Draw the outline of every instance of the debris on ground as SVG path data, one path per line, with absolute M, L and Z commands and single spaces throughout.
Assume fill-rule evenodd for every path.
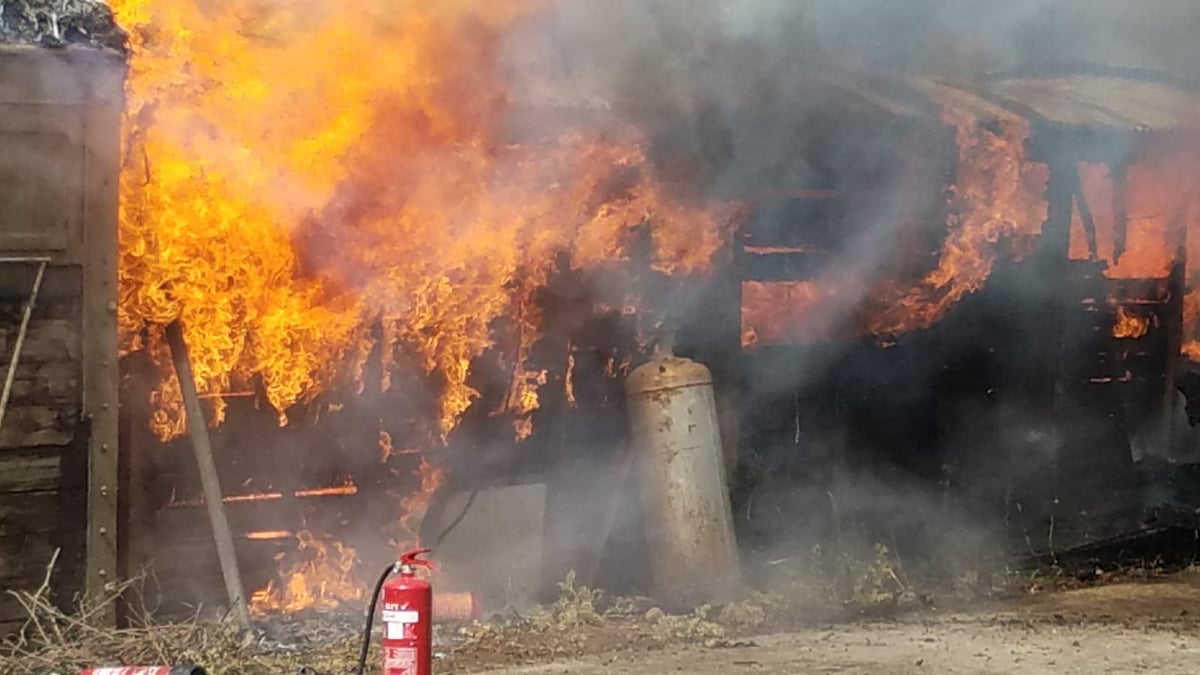
M 77 45 L 111 49 L 123 53 L 127 51 L 127 37 L 117 24 L 110 8 L 99 0 L 0 0 L 0 44 L 9 43 L 37 45 L 54 48 Z

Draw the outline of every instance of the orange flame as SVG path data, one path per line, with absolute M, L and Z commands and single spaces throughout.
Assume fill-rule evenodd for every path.
M 652 178 L 636 134 L 597 140 L 578 132 L 517 139 L 502 125 L 519 98 L 493 64 L 505 34 L 543 4 L 533 1 L 411 3 L 387 10 L 367 0 L 319 0 L 298 5 L 231 0 L 213 5 L 167 0 L 114 0 L 113 8 L 133 47 L 121 195 L 121 327 L 124 349 L 149 348 L 159 359 L 159 325 L 181 318 L 199 387 L 205 395 L 244 389 L 260 380 L 282 424 L 292 404 L 310 399 L 338 379 L 360 376 L 371 323 L 382 323 L 385 366 L 402 350 L 443 383 L 436 427 L 444 438 L 477 395 L 466 382 L 470 361 L 492 345 L 491 320 L 528 304 L 531 290 L 544 284 L 558 250 L 568 249 L 572 265 L 584 267 L 625 258 L 624 241 L 633 227 L 650 220 L 654 268 L 670 273 L 704 271 L 724 234 L 707 210 L 674 202 Z M 164 383 L 156 395 L 155 430 L 166 439 L 185 429 L 178 388 L 164 365 Z M 540 374 L 518 371 L 509 407 L 518 420 L 535 407 Z M 517 362 L 536 335 L 537 314 L 526 312 Z M 219 423 L 222 399 L 216 398 L 214 423 Z
M 411 493 L 404 496 L 400 499 L 401 516 L 400 523 L 402 530 L 401 539 L 395 542 L 396 546 L 400 548 L 411 546 L 415 542 L 419 544 L 419 529 L 418 525 L 422 520 L 432 498 L 437 489 L 441 486 L 445 478 L 444 470 L 430 462 L 423 456 L 414 474 L 419 480 L 419 487 Z
M 829 337 L 829 326 L 812 320 L 816 309 L 821 302 L 827 301 L 832 294 L 830 290 L 812 281 L 795 282 L 742 282 L 742 346 L 748 348 L 797 341 L 803 342 Z
M 1120 339 L 1135 339 L 1146 335 L 1149 330 L 1151 322 L 1150 318 L 1131 313 L 1125 307 L 1117 306 L 1116 319 L 1112 332 L 1112 337 Z
M 322 609 L 336 608 L 344 602 L 361 600 L 364 592 L 354 573 L 358 563 L 356 550 L 335 541 L 328 543 L 317 538 L 307 530 L 295 534 L 298 544 L 295 554 L 282 554 L 276 557 L 281 567 L 282 585 L 273 580 L 263 589 L 252 594 L 250 604 L 251 612 L 258 616 L 280 612 L 289 613 L 311 608 Z
M 874 334 L 898 333 L 931 327 L 959 300 L 982 287 L 988 278 L 1001 251 L 999 243 L 1007 239 L 1015 254 L 1024 255 L 1030 252 L 1046 218 L 1047 206 L 1044 195 L 1047 172 L 1044 166 L 1026 161 L 1025 142 L 1031 134 L 1027 124 L 1011 120 L 998 121 L 999 133 L 986 129 L 973 116 L 945 109 L 943 118 L 955 128 L 959 159 L 949 204 L 948 233 L 936 268 L 911 289 L 900 293 L 893 287 L 883 301 L 885 309 L 869 321 Z

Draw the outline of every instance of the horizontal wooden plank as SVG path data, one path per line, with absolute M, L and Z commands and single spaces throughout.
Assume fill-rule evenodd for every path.
M 310 529 L 316 531 L 336 531 L 350 522 L 355 514 L 364 512 L 363 506 L 355 496 L 325 496 L 310 498 L 243 503 L 226 503 L 226 511 L 231 530 L 236 538 L 253 532 Z M 202 506 L 162 508 L 155 515 L 155 529 L 160 539 L 174 541 L 211 541 L 211 532 L 206 508 Z
M 62 548 L 54 570 L 52 582 L 57 589 L 75 581 L 82 564 L 83 547 L 81 543 L 84 535 L 83 522 L 79 522 L 79 531 L 0 537 L 0 589 L 33 589 L 38 587 L 45 577 L 48 565 L 56 548 Z
M 81 358 L 81 343 L 80 334 L 81 324 L 78 319 L 35 319 L 30 321 L 21 355 L 21 361 L 33 362 L 64 361 L 78 362 Z M 0 322 L 0 347 L 4 356 L 4 363 L 7 364 L 19 333 L 19 317 L 15 317 L 13 323 Z
M 0 492 L 23 492 L 59 489 L 61 481 L 61 456 L 62 448 L 37 448 L 0 453 Z
M 1 450 L 0 455 L 0 493 L 15 493 L 76 488 L 82 487 L 82 476 L 64 476 L 61 468 L 63 453 L 70 449 L 62 447 L 46 446 Z
M 37 534 L 80 529 L 77 518 L 82 516 L 83 490 L 78 489 L 64 491 L 54 490 L 17 493 L 0 493 L 0 537 L 37 533 Z M 76 510 L 75 518 L 68 518 L 65 513 Z
M 6 411 L 0 431 L 0 449 L 8 448 L 46 446 L 64 446 L 70 444 L 74 438 L 78 419 L 78 410 L 69 405 L 50 406 L 36 405 L 12 406 Z
M 9 405 L 19 406 L 39 403 L 78 414 L 82 404 L 82 394 L 80 374 L 73 364 L 51 363 L 42 365 L 38 370 L 53 370 L 59 367 L 68 367 L 71 372 L 67 373 L 60 377 L 37 377 L 25 379 L 20 378 L 14 379 Z
M 21 604 L 16 599 L 7 593 L 0 593 L 0 640 L 2 640 L 5 634 L 4 624 L 9 623 L 15 623 L 11 630 L 19 629 L 26 617 L 25 611 Z
M 2 641 L 21 630 L 25 622 L 22 620 L 6 620 L 0 619 L 0 641 Z

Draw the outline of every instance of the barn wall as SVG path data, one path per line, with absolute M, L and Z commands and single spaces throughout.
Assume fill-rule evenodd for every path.
M 0 374 L 6 375 L 39 263 L 11 261 L 15 258 L 41 258 L 49 260 L 15 373 L 10 400 L 0 427 L 0 589 L 33 589 L 43 583 L 50 560 L 59 551 L 51 582 L 57 599 L 63 605 L 85 590 L 98 588 L 116 575 L 116 450 L 116 304 L 117 186 L 124 63 L 115 53 L 79 49 L 48 50 L 22 46 L 2 46 L 0 56 Z M 6 593 L 0 596 L 0 636 L 21 625 L 20 609 Z

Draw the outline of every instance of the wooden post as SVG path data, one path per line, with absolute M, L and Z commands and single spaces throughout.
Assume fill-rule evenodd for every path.
M 236 618 L 243 627 L 249 627 L 249 618 L 233 539 L 224 508 L 223 497 L 212 453 L 212 448 L 180 323 L 176 321 L 166 326 L 166 334 L 183 397 L 189 430 L 202 484 L 206 506 L 208 512 L 231 610 Z
M 89 74 L 88 93 L 82 109 L 84 144 L 84 167 L 82 259 L 83 270 L 82 313 L 82 379 L 83 387 L 82 414 L 89 423 L 85 594 L 99 598 L 118 578 L 118 488 L 119 484 L 118 365 L 118 184 L 120 161 L 120 131 L 124 100 L 125 63 L 118 56 L 99 52 L 85 57 Z M 116 620 L 116 606 L 111 603 L 104 608 L 104 619 L 113 624 Z

